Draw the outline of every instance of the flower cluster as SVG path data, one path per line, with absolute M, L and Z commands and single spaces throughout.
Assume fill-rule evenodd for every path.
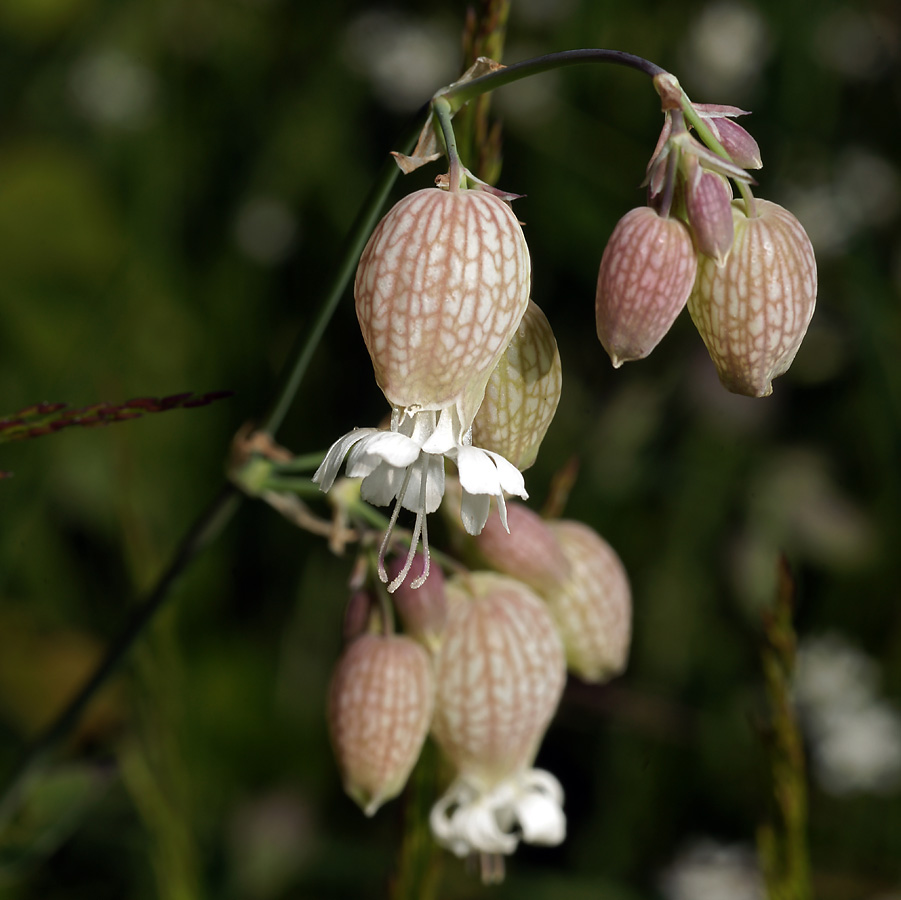
M 406 634 L 397 636 L 384 627 L 385 616 L 360 615 L 358 593 L 347 608 L 355 625 L 344 630 L 350 641 L 336 668 L 330 692 L 329 721 L 332 740 L 346 790 L 368 815 L 401 791 L 429 732 L 455 771 L 454 779 L 432 810 L 429 821 L 435 840 L 458 856 L 479 855 L 485 879 L 494 880 L 502 875 L 502 857 L 513 853 L 520 841 L 554 846 L 566 836 L 562 786 L 552 774 L 532 765 L 561 696 L 567 671 L 599 684 L 625 668 L 631 632 L 631 593 L 621 562 L 606 542 L 581 522 L 545 521 L 521 504 L 511 503 L 507 511 L 511 535 L 493 520 L 469 546 L 472 561 L 485 567 L 445 580 L 439 568 L 420 590 L 402 583 L 391 598 Z M 421 553 L 411 565 L 418 575 L 425 566 Z M 392 574 L 405 564 L 397 559 L 387 566 Z M 376 634 L 367 629 L 370 618 L 379 623 Z
M 625 670 L 631 641 L 632 603 L 629 580 L 617 553 L 593 530 L 580 522 L 544 519 L 507 496 L 527 497 L 522 471 L 534 462 L 562 391 L 560 357 L 548 320 L 530 298 L 531 263 L 523 232 L 510 206 L 515 195 L 500 193 L 460 169 L 447 119 L 443 126 L 451 173 L 397 203 L 377 226 L 360 257 L 354 288 L 357 316 L 377 381 L 392 410 L 388 427 L 355 429 L 334 443 L 314 477 L 323 491 L 331 490 L 343 466 L 349 478 L 360 478 L 362 500 L 393 509 L 370 581 L 352 596 L 344 628 L 348 644 L 333 677 L 328 710 L 332 741 L 347 792 L 369 815 L 402 790 L 429 733 L 454 768 L 454 779 L 429 816 L 435 840 L 459 856 L 480 855 L 484 879 L 494 880 L 519 842 L 558 844 L 566 831 L 562 787 L 553 775 L 532 765 L 570 672 L 586 681 L 601 684 Z M 596 294 L 597 333 L 615 365 L 648 356 L 686 305 L 728 390 L 759 396 L 770 394 L 772 379 L 786 371 L 799 347 L 816 303 L 816 267 L 808 237 L 790 212 L 750 194 L 748 169 L 761 166 L 758 146 L 734 118 L 745 113 L 733 107 L 691 105 L 671 75 L 654 79 L 665 110 L 664 128 L 647 170 L 648 206 L 630 211 L 617 225 L 602 256 Z M 469 566 L 447 579 L 437 566 L 431 577 L 427 517 L 442 505 L 459 527 L 456 545 Z M 402 508 L 416 515 L 406 554 L 394 558 L 392 538 Z M 416 156 L 400 158 L 406 170 L 436 157 L 429 125 Z M 733 201 L 730 180 L 739 186 L 743 199 Z M 445 473 L 448 459 L 457 467 L 456 480 Z M 394 612 L 403 624 L 403 635 L 394 633 Z
M 761 167 L 759 147 L 749 133 L 733 119 L 747 113 L 732 106 L 688 104 L 688 111 L 722 154 L 711 150 L 690 132 L 683 108 L 684 95 L 672 75 L 660 75 L 655 81 L 665 107 L 665 124 L 647 171 L 648 207 L 632 210 L 618 223 L 604 251 L 597 281 L 596 316 L 598 336 L 615 366 L 648 356 L 686 305 L 718 371 L 721 382 L 729 391 L 759 397 L 772 393 L 772 380 L 786 371 L 795 357 L 814 311 L 817 286 L 816 264 L 810 240 L 795 216 L 777 204 L 753 198 L 747 186 L 752 180 L 746 169 Z M 743 199 L 733 200 L 729 179 L 740 187 Z

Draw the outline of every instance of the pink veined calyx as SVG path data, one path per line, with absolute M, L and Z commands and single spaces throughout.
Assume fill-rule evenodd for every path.
M 358 321 L 372 361 L 377 382 L 392 407 L 389 429 L 358 428 L 336 441 L 312 479 L 328 492 L 346 459 L 346 476 L 362 479 L 361 497 L 372 505 L 395 505 L 379 556 L 379 578 L 388 582 L 383 560 L 401 507 L 416 513 L 410 550 L 402 569 L 388 586 L 393 592 L 406 578 L 420 539 L 427 564 L 412 586 L 421 585 L 428 576 L 428 537 L 426 516 L 437 509 L 444 495 L 446 458 L 456 463 L 462 488 L 461 517 L 467 532 L 478 534 L 486 522 L 492 496 L 506 528 L 504 492 L 527 498 L 522 473 L 498 452 L 472 446 L 471 428 L 490 377 L 518 327 L 529 303 L 531 263 L 523 232 L 507 200 L 492 190 L 427 188 L 401 199 L 378 224 L 364 250 L 357 270 L 354 289 Z

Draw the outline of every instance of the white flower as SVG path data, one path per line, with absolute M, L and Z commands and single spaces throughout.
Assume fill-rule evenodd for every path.
M 562 808 L 563 792 L 558 780 L 546 770 L 528 769 L 505 779 L 488 790 L 482 790 L 466 777 L 458 778 L 433 808 L 430 815 L 430 826 L 437 841 L 461 858 L 471 853 L 512 854 L 521 839 L 527 843 L 551 846 L 561 843 L 565 839 L 566 823 Z
M 434 410 L 401 409 L 394 407 L 392 413 L 390 430 L 357 428 L 334 443 L 313 478 L 324 492 L 330 489 L 346 458 L 346 476 L 362 478 L 361 497 L 374 505 L 386 506 L 397 500 L 379 554 L 379 576 L 387 582 L 383 559 L 400 510 L 404 508 L 417 513 L 411 545 L 404 567 L 387 589 L 394 591 L 406 578 L 421 537 L 425 561 L 424 572 L 411 586 L 419 587 L 427 579 L 429 554 L 426 515 L 438 509 L 445 490 L 444 459 L 451 459 L 456 464 L 462 489 L 461 517 L 465 528 L 471 535 L 480 533 L 487 519 L 491 498 L 496 497 L 501 521 L 507 529 L 504 492 L 527 498 L 522 473 L 500 454 L 471 446 L 470 429 L 464 429 L 456 407 Z
M 764 900 L 765 894 L 763 881 L 752 849 L 743 845 L 724 845 L 705 837 L 693 843 L 682 850 L 662 874 L 660 886 L 665 900 Z

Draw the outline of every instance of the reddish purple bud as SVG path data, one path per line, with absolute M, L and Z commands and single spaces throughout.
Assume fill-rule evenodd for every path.
M 434 703 L 434 680 L 431 662 L 427 653 L 418 643 L 407 637 L 366 634 L 349 644 L 338 662 L 330 687 L 328 720 L 333 747 L 347 793 L 370 817 L 386 801 L 400 794 L 418 758 L 428 730 Z
M 345 608 L 342 631 L 344 641 L 348 643 L 369 632 L 372 619 L 373 606 L 371 594 L 365 590 L 357 590 L 352 593 Z
M 665 335 L 684 306 L 694 282 L 697 266 L 697 256 L 688 228 L 679 219 L 662 217 L 649 207 L 632 209 L 618 222 L 605 249 L 600 266 L 596 296 L 596 319 L 598 336 L 616 368 L 627 361 L 645 358 Z
M 701 253 L 722 265 L 728 256 L 732 246 L 734 231 L 731 203 L 731 191 L 726 181 L 721 176 L 697 168 L 692 176 L 687 179 L 685 190 L 686 208 L 690 226 L 698 249 Z
M 756 217 L 746 216 L 744 200 L 732 203 L 735 232 L 733 249 L 723 267 L 706 258 L 700 261 L 696 283 L 688 302 L 690 314 L 716 366 L 721 382 L 730 391 L 751 396 L 766 396 L 772 392 L 772 380 L 787 371 L 805 334 L 815 307 L 817 284 L 816 262 L 812 246 L 802 226 L 792 214 L 777 204 L 756 199 Z
M 423 553 L 416 553 L 409 570 L 409 577 L 402 582 L 392 595 L 393 602 L 407 634 L 426 645 L 432 652 L 438 649 L 447 618 L 447 601 L 445 593 L 445 578 L 440 566 L 430 564 L 428 577 L 417 589 L 411 586 L 417 582 L 425 571 L 425 559 Z M 395 558 L 386 567 L 389 581 L 393 581 L 404 568 L 405 562 L 404 558 Z
M 746 169 L 758 169 L 762 167 L 762 161 L 759 146 L 756 141 L 746 129 L 729 118 L 708 119 L 707 123 L 731 158 L 739 166 Z
M 491 568 L 516 578 L 539 592 L 552 587 L 569 575 L 569 563 L 548 523 L 536 513 L 521 503 L 511 502 L 507 504 L 507 519 L 510 531 L 506 531 L 498 517 L 490 517 L 480 535 L 474 538 L 474 545 L 485 563 Z

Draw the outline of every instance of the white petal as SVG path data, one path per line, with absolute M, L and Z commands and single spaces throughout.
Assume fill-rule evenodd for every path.
M 487 520 L 490 507 L 490 496 L 485 494 L 471 494 L 465 491 L 462 496 L 461 507 L 461 519 L 467 533 L 474 535 L 480 534 Z
M 500 829 L 488 796 L 480 797 L 464 782 L 457 780 L 433 808 L 430 814 L 430 827 L 437 841 L 460 857 L 466 856 L 473 852 L 510 854 L 514 851 L 518 843 L 516 835 L 507 834 Z
M 516 816 L 525 842 L 551 846 L 559 844 L 564 840 L 566 833 L 566 820 L 562 808 L 563 793 L 558 781 L 549 773 L 542 770 L 533 770 L 524 776 L 525 781 L 524 790 L 515 807 Z
M 510 854 L 514 852 L 520 840 L 516 835 L 501 831 L 494 809 L 485 802 L 480 802 L 471 807 L 462 807 L 453 814 L 454 825 L 465 838 L 473 849 L 483 853 L 491 853 Z
M 334 443 L 327 453 L 323 462 L 314 474 L 312 480 L 319 484 L 321 491 L 328 491 L 332 486 L 348 451 L 354 445 L 368 436 L 378 433 L 378 429 L 370 428 L 358 428 L 347 434 Z
M 459 422 L 453 409 L 444 409 L 439 415 L 433 432 L 422 442 L 422 448 L 424 452 L 432 454 L 446 455 L 461 442 Z
M 524 499 L 528 498 L 522 474 L 514 465 L 501 455 L 492 451 L 484 450 L 496 465 L 501 486 L 508 493 L 516 495 Z
M 364 478 L 361 484 L 361 496 L 363 500 L 377 506 L 388 506 L 394 500 L 402 486 L 406 470 L 397 468 L 386 463 L 382 462 L 371 474 Z
M 473 447 L 459 447 L 456 454 L 456 461 L 461 485 L 465 492 L 472 494 L 478 494 L 497 495 L 501 493 L 501 483 L 497 466 L 486 451 Z
M 358 477 L 356 471 L 358 467 L 362 476 L 373 470 L 378 461 L 382 460 L 399 468 L 405 468 L 413 463 L 418 457 L 421 451 L 420 446 L 412 439 L 402 434 L 386 431 L 379 431 L 356 446 L 349 456 L 347 470 L 348 477 Z M 369 457 L 375 457 L 375 462 L 370 463 Z M 368 466 L 368 471 L 362 470 Z
M 402 499 L 402 504 L 405 508 L 414 512 L 422 511 L 426 513 L 434 512 L 440 504 L 444 494 L 445 484 L 444 461 L 443 457 L 434 457 L 423 453 L 419 461 L 412 470 L 408 485 Z M 426 480 L 425 504 L 423 507 L 422 482 L 424 476 Z

